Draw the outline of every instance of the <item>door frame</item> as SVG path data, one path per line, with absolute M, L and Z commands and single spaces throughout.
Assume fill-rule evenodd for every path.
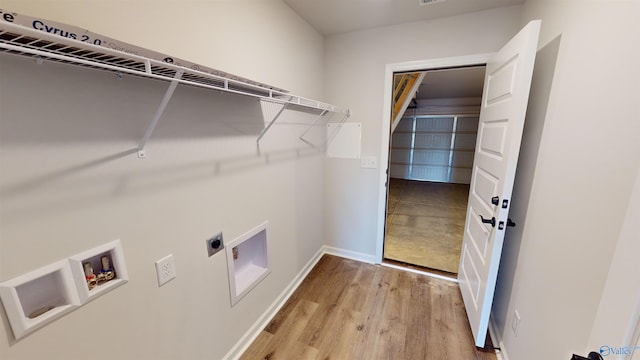
M 397 72 L 426 71 L 440 69 L 485 65 L 495 53 L 484 53 L 464 56 L 430 59 L 414 61 L 386 64 L 385 69 L 385 79 L 383 100 L 383 104 L 380 159 L 378 190 L 378 205 L 376 247 L 376 253 L 375 258 L 377 263 L 382 263 L 384 254 L 384 247 L 387 199 L 387 186 L 386 185 L 388 178 L 387 170 L 389 166 L 389 152 L 391 133 L 386 129 L 390 129 L 391 123 L 391 116 L 393 85 L 393 75 Z

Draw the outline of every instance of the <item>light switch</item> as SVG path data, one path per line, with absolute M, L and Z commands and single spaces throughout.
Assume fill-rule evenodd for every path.
M 377 167 L 377 158 L 374 156 L 363 156 L 361 159 L 361 168 L 374 169 L 378 168 Z
M 168 282 L 176 277 L 175 265 L 174 261 L 173 254 L 171 254 L 155 262 L 156 270 L 157 274 L 158 286 L 161 286 Z

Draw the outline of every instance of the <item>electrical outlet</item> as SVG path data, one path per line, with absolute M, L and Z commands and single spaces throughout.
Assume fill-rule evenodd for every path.
M 512 323 L 512 330 L 514 334 L 515 337 L 517 337 L 521 319 L 518 311 L 516 310 L 515 309 Z
M 207 240 L 206 241 L 208 256 L 210 257 L 216 253 L 224 249 L 223 237 L 223 233 L 220 233 Z
M 163 285 L 176 277 L 175 265 L 174 261 L 173 254 L 171 254 L 155 262 L 156 272 L 157 273 L 158 287 Z
M 361 159 L 361 168 L 374 169 L 378 168 L 377 167 L 377 158 L 374 156 L 363 156 Z

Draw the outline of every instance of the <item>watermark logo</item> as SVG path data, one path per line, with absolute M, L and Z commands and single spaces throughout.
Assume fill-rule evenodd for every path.
M 599 351 L 600 355 L 604 356 L 615 355 L 632 355 L 635 351 L 640 350 L 640 346 L 627 346 L 613 347 L 608 345 L 604 345 L 600 347 Z

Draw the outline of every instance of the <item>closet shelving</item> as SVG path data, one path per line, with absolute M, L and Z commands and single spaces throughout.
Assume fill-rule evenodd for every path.
M 15 55 L 33 57 L 37 62 L 50 61 L 113 72 L 119 75 L 127 74 L 140 77 L 169 81 L 169 86 L 158 108 L 138 146 L 138 156 L 142 158 L 146 157 L 144 149 L 178 84 L 188 85 L 218 91 L 252 97 L 265 101 L 282 104 L 282 107 L 269 122 L 257 139 L 258 149 L 260 141 L 282 113 L 288 108 L 305 109 L 319 114 L 311 126 L 328 113 L 342 117 L 342 123 L 350 116 L 349 109 L 295 95 L 284 90 L 239 79 L 232 76 L 227 77 L 196 70 L 133 54 L 123 52 L 77 40 L 67 38 L 7 22 L 0 22 L 0 52 Z M 299 139 L 308 143 L 304 138 L 305 131 Z

